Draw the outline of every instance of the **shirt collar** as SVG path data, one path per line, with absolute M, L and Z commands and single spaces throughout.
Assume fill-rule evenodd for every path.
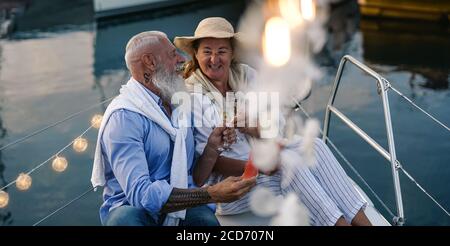
M 143 85 L 135 79 L 133 78 L 131 79 L 136 80 L 134 81 L 138 82 L 138 84 L 144 88 L 146 92 L 150 95 L 155 102 L 157 102 L 157 104 L 161 107 L 163 106 L 162 101 L 162 99 L 157 95 Z

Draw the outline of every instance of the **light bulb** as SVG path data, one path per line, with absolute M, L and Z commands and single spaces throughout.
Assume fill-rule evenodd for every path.
M 52 168 L 57 172 L 62 172 L 67 168 L 68 164 L 66 158 L 62 157 L 57 157 L 53 160 L 52 164 Z
M 266 22 L 264 35 L 263 42 L 263 49 L 265 60 L 270 64 L 274 66 L 279 67 L 285 65 L 289 61 L 291 54 L 291 45 L 290 28 L 288 22 L 282 18 L 278 17 L 272 17 Z
M 97 114 L 93 116 L 91 120 L 91 124 L 94 128 L 98 129 L 100 128 L 103 116 L 104 115 Z
M 9 202 L 9 197 L 8 193 L 4 191 L 0 191 L 0 208 L 3 208 L 7 206 Z
M 17 179 L 16 180 L 16 187 L 20 190 L 25 191 L 23 190 L 27 190 L 31 187 L 32 181 L 32 180 L 31 176 L 25 173 L 20 173 Z
M 311 21 L 315 18 L 316 14 L 314 2 L 313 0 L 302 0 L 301 3 L 301 9 L 302 15 L 305 20 Z
M 80 137 L 79 137 L 75 139 L 73 143 L 73 149 L 77 152 L 83 152 L 87 149 L 88 145 L 88 143 L 87 139 Z
M 299 0 L 280 0 L 279 2 L 279 6 L 280 12 L 283 18 L 287 20 L 291 26 L 291 27 L 295 27 L 301 24 L 303 20 L 302 19 L 302 15 L 300 11 L 300 4 Z

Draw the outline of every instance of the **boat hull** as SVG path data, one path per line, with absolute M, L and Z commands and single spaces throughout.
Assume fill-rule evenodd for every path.
M 145 11 L 171 7 L 179 5 L 192 3 L 201 0 L 129 0 L 125 1 L 121 0 L 94 0 L 94 4 L 95 18 L 99 19 L 104 18 L 121 15 Z
M 394 1 L 390 0 L 358 0 L 358 2 L 361 14 L 365 16 L 382 17 L 390 18 L 411 19 L 434 21 L 450 21 L 450 1 L 446 0 L 432 0 L 428 1 L 418 0 L 398 0 Z

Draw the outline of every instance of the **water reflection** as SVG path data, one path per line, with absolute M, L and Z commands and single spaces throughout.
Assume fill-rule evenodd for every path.
M 364 59 L 368 62 L 375 64 L 389 65 L 393 67 L 390 72 L 405 71 L 412 73 L 408 82 L 413 90 L 417 84 L 420 87 L 435 90 L 444 90 L 449 88 L 450 60 L 450 44 L 449 39 L 450 29 L 448 25 L 434 22 L 407 21 L 382 19 L 363 18 L 360 23 L 363 39 Z
M 446 23 L 396 20 L 360 17 L 357 1 L 344 1 L 337 4 L 332 4 L 328 24 L 328 35 L 329 39 L 324 49 L 318 56 L 319 63 L 333 75 L 343 55 L 352 54 L 370 64 L 378 71 L 386 74 L 394 72 L 410 72 L 409 84 L 413 91 L 417 87 L 435 90 L 445 90 L 449 88 L 450 63 L 450 43 L 448 38 L 450 34 L 450 26 Z M 362 38 L 361 42 L 362 47 L 354 46 L 355 42 L 350 41 L 360 35 Z M 358 57 L 359 49 L 361 49 L 362 57 Z M 326 78 L 329 82 L 332 78 Z
M 2 225 L 8 225 L 12 224 L 13 221 L 11 212 L 9 211 L 5 208 L 0 208 L 0 221 Z M 4 187 L 7 183 L 7 182 L 4 177 L 5 165 L 3 161 L 2 152 L 0 149 L 0 187 Z M 0 104 L 0 148 L 2 147 L 1 140 L 5 138 L 7 133 L 7 131 L 3 124 L 2 113 L 1 115 L 2 110 L 2 106 Z M 2 54 L 3 52 L 2 45 L 0 42 L 0 60 L 2 60 Z M 2 69 L 2 65 L 0 62 L 0 74 L 1 76 Z M 0 93 L 0 103 L 2 100 L 2 96 Z M 4 190 L 7 192 L 7 189 Z
M 12 214 L 7 208 L 0 208 L 0 221 L 1 225 L 10 225 L 13 223 Z M 6 181 L 4 176 L 5 166 L 3 162 L 2 152 L 0 150 L 0 186 L 3 187 L 7 184 L 7 181 Z M 3 123 L 1 117 L 1 113 L 0 116 L 0 140 L 4 138 L 6 135 L 6 128 L 4 128 Z M 9 190 L 5 189 L 4 191 L 6 192 Z M 0 149 L 2 147 L 1 143 L 0 145 Z M 0 108 L 0 114 L 1 112 L 1 106 Z
M 353 38 L 355 34 L 358 30 L 359 16 L 358 7 L 356 1 L 343 1 L 336 4 L 331 5 L 330 16 L 327 24 L 328 32 L 328 41 L 326 46 L 321 55 L 326 56 L 330 66 L 331 64 L 335 69 L 339 64 L 340 60 L 343 55 L 350 53 L 351 48 L 349 41 Z
M 69 31 L 77 29 L 83 29 L 93 21 L 93 0 L 72 0 L 68 1 L 54 0 L 8 0 L 11 1 L 26 1 L 30 3 L 24 15 L 17 19 L 17 29 L 21 32 L 29 32 L 37 34 L 43 32 L 49 31 L 50 32 L 66 30 Z
M 426 68 L 408 69 L 411 70 L 412 74 L 410 81 L 411 85 L 415 78 L 417 74 L 421 75 L 425 78 L 424 82 L 420 84 L 421 87 L 428 88 L 436 90 L 448 89 L 449 87 L 449 81 L 448 79 L 449 75 L 449 71 L 442 69 L 432 69 L 428 68 L 424 67 Z

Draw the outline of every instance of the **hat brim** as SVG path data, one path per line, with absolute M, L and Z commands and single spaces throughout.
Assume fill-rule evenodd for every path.
M 174 40 L 174 45 L 179 49 L 192 56 L 194 53 L 193 42 L 200 39 L 207 38 L 230 38 L 234 39 L 237 43 L 238 46 L 241 43 L 242 39 L 242 34 L 238 32 L 233 34 L 227 33 L 217 33 L 213 35 L 193 36 L 189 36 L 175 37 Z

